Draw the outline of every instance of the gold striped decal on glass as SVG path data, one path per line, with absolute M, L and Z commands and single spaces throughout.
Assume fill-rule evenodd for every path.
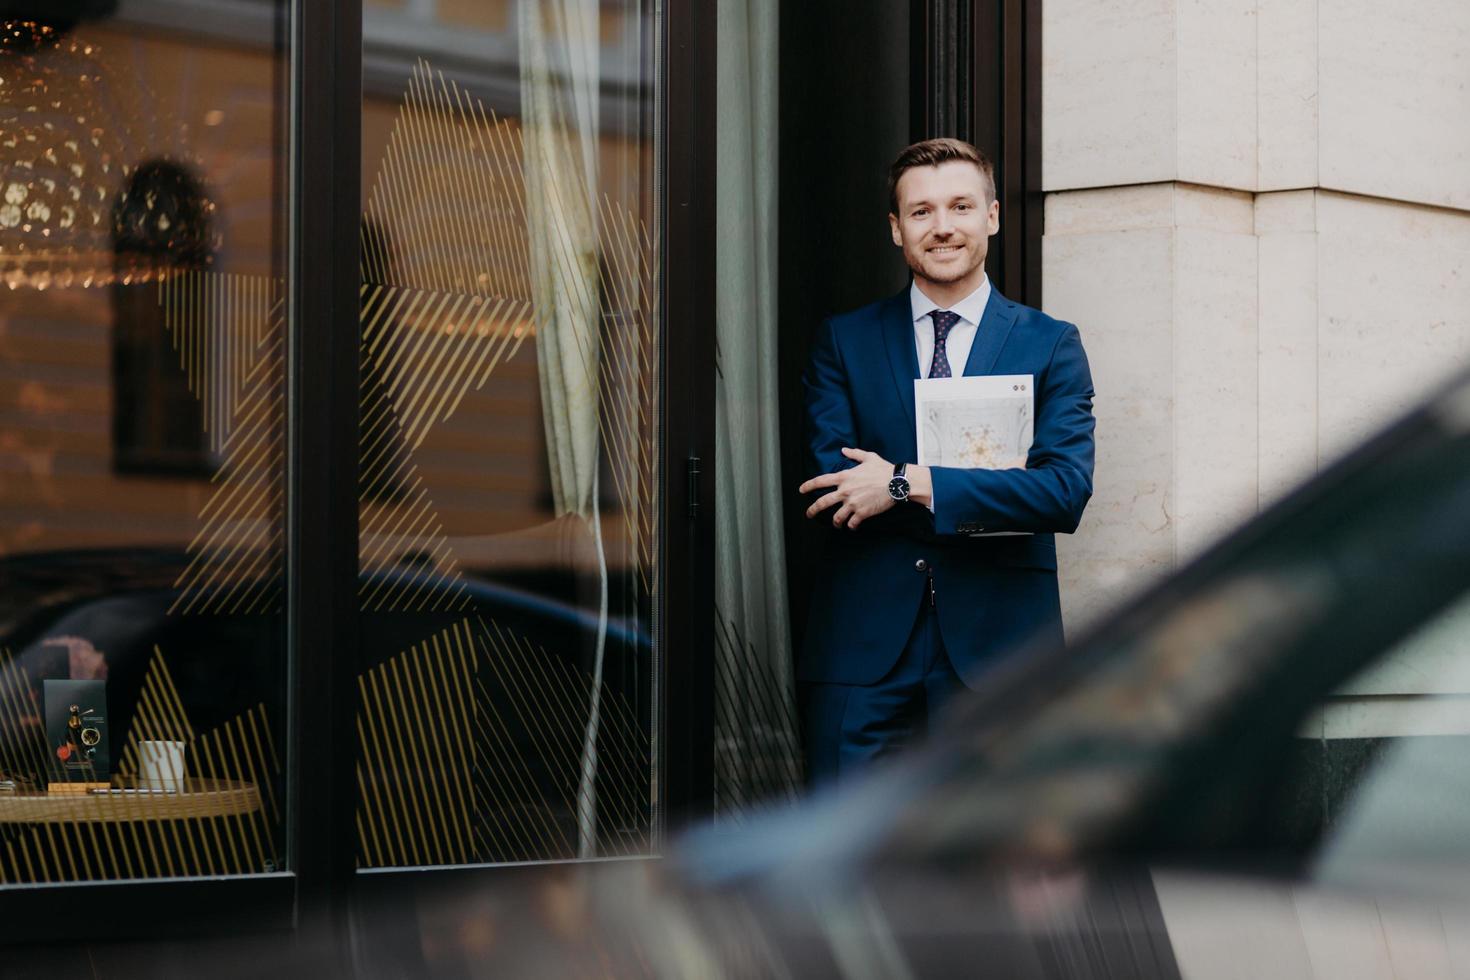
M 600 212 L 600 248 L 604 264 L 604 335 L 607 339 L 602 366 L 599 426 L 608 448 L 614 486 L 628 533 L 632 562 L 636 567 L 644 594 L 652 594 L 655 505 L 657 498 L 657 391 L 655 323 L 657 318 L 653 240 L 642 223 L 604 194 Z
M 365 610 L 468 610 L 470 600 L 433 503 L 411 457 L 435 426 L 453 416 L 469 391 L 482 389 L 497 365 L 513 357 L 534 330 L 528 282 L 523 186 L 517 130 L 420 60 L 413 70 L 363 215 L 361 249 L 362 376 L 360 494 L 361 603 Z
M 474 813 L 470 787 L 481 747 L 476 731 L 467 722 L 476 709 L 466 696 L 469 678 L 478 667 L 478 656 L 460 623 L 358 676 L 361 701 L 357 722 L 360 749 L 357 773 L 359 796 L 357 819 L 360 867 L 467 863 L 481 859 L 472 844 Z
M 426 291 L 501 298 L 514 303 L 530 304 L 528 243 L 518 127 L 487 110 L 483 103 L 419 59 L 413 69 L 365 210 L 364 224 L 374 231 L 363 244 L 362 275 L 366 283 L 411 287 Z
M 363 348 L 360 550 L 363 609 L 464 609 L 468 607 L 462 576 L 411 455 L 434 425 L 450 417 L 468 390 L 483 386 L 496 362 L 514 353 L 527 329 L 522 306 L 483 297 L 454 296 L 395 287 L 364 285 L 362 294 Z
M 513 356 L 530 332 L 530 305 L 501 298 L 449 294 L 365 283 L 362 287 L 363 341 L 371 367 L 384 381 L 403 438 L 410 450 L 419 448 L 432 426 L 451 417 L 469 390 L 482 388 L 498 362 Z
M 363 347 L 361 567 L 368 572 L 361 589 L 364 609 L 467 609 L 457 566 L 411 456 L 435 424 L 451 417 L 468 391 L 482 387 L 497 364 L 514 355 L 545 311 L 532 311 L 523 146 L 519 126 L 486 110 L 482 103 L 421 59 L 413 69 L 363 216 L 361 252 Z M 598 426 L 608 451 L 630 554 L 644 592 L 651 593 L 656 487 L 656 244 L 644 224 L 605 195 L 599 203 L 583 188 L 552 187 L 550 206 L 577 214 L 598 231 L 605 297 L 583 297 L 593 309 L 602 307 L 608 341 L 605 355 L 580 349 L 588 385 L 599 388 Z M 551 257 L 556 274 L 563 283 L 582 284 L 581 259 L 562 242 Z
M 588 674 L 487 619 L 462 620 L 358 677 L 362 703 L 357 722 L 361 761 L 357 769 L 359 866 L 374 867 L 571 858 L 577 851 L 576 803 L 580 754 L 592 684 Z M 600 787 L 599 854 L 611 855 L 645 853 L 650 837 L 650 743 L 631 704 L 604 686 L 599 751 L 604 776 Z
M 280 335 L 282 295 L 278 278 L 190 270 L 168 276 L 158 281 L 158 298 L 164 314 L 163 319 L 190 389 L 203 405 L 203 424 L 211 451 L 221 454 L 246 398 L 250 375 L 259 362 L 270 360 Z
M 566 852 L 499 855 L 497 859 L 510 860 L 574 855 L 577 836 L 575 815 L 583 740 L 591 698 L 591 677 L 564 657 L 551 654 L 490 620 L 479 618 L 476 635 L 488 665 L 481 688 L 482 702 L 496 707 L 507 756 L 518 746 L 513 762 L 540 775 L 533 796 L 522 783 L 491 787 L 491 796 L 501 811 L 522 812 L 533 818 L 545 836 L 565 842 Z M 598 854 L 614 855 L 646 852 L 649 840 L 650 744 L 631 705 L 604 683 L 601 699 L 598 754 L 600 770 L 598 804 L 600 808 Z
M 275 795 L 281 772 L 271 742 L 263 704 L 207 732 L 199 733 L 189 721 L 163 655 L 155 647 L 127 737 L 118 756 L 117 773 L 127 785 L 137 778 L 138 742 L 153 739 L 185 741 L 189 790 L 166 800 L 176 818 L 158 819 L 156 806 L 143 797 L 106 798 L 94 795 L 81 801 L 78 817 L 35 825 L 15 824 L 0 850 L 0 882 L 50 882 L 251 873 L 281 869 L 281 857 L 276 844 L 279 816 Z M 202 790 L 237 788 L 242 784 L 255 786 L 262 805 L 247 812 L 221 812 Z M 7 656 L 0 658 L 0 715 L 9 731 L 16 682 L 29 683 Z M 34 748 L 25 741 L 22 745 L 34 760 Z
M 552 312 L 533 309 L 525 185 L 525 151 L 518 123 L 499 119 L 475 98 L 421 60 L 413 70 L 363 214 L 361 244 L 361 600 L 363 609 L 470 610 L 472 602 L 413 457 L 436 425 L 452 417 L 469 391 L 480 388 Z M 463 620 L 360 676 L 358 841 L 361 866 L 563 857 L 577 851 L 576 801 L 593 684 L 585 671 L 485 620 Z M 598 433 L 611 463 L 611 481 L 626 528 L 621 565 L 636 568 L 638 587 L 651 596 L 655 561 L 657 373 L 657 245 L 643 221 L 606 195 L 599 201 L 587 187 L 549 187 L 548 204 L 597 234 L 597 256 L 577 255 L 569 242 L 552 243 L 552 275 L 582 292 L 583 305 L 602 316 L 600 349 L 579 349 L 585 382 L 596 393 Z M 648 846 L 653 789 L 650 741 L 635 709 L 604 684 L 597 744 L 600 854 L 636 853 Z M 596 262 L 596 296 L 587 295 L 586 262 Z
M 191 271 L 159 283 L 165 321 L 181 348 L 191 352 L 185 364 L 191 387 L 205 405 L 205 425 L 221 463 L 200 516 L 200 528 L 188 546 L 189 563 L 175 584 L 181 592 L 169 612 L 175 614 L 276 612 L 281 604 L 284 519 L 285 373 L 284 291 L 279 279 Z

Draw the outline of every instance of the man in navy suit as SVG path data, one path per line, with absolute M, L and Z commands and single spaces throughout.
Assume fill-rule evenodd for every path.
M 924 734 L 930 714 L 1017 645 L 1040 636 L 1057 643 L 1063 639 L 1053 534 L 1075 531 L 1091 493 L 1094 455 L 1091 375 L 1077 328 L 1000 296 L 984 273 L 989 238 L 1000 229 L 991 163 L 974 146 L 941 138 L 915 144 L 902 151 L 889 172 L 891 233 L 913 273 L 911 285 L 897 295 L 826 321 L 818 332 L 805 376 L 808 465 L 815 475 L 799 488 L 815 496 L 806 516 L 829 518 L 835 527 L 817 567 L 806 637 L 798 664 L 809 773 L 819 783 L 846 774 Z M 995 469 L 927 467 L 916 464 L 914 379 L 1025 373 L 1034 378 L 1034 440 L 1023 468 Z

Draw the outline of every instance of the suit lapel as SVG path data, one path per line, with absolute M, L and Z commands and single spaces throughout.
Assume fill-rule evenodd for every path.
M 1016 314 L 1015 305 L 1008 300 L 992 287 L 989 298 L 963 371 L 963 376 L 980 376 L 990 374 L 1011 330 Z
M 920 377 L 911 306 L 909 299 L 909 288 L 905 287 L 899 294 L 889 299 L 883 307 L 881 327 L 891 372 L 899 399 L 909 418 L 909 432 L 913 432 L 915 421 L 914 394 L 913 382 Z

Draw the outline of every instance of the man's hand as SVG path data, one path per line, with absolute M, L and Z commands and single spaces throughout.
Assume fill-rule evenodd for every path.
M 806 515 L 809 519 L 832 507 L 840 505 L 832 518 L 834 526 L 855 529 L 866 519 L 891 509 L 896 502 L 889 492 L 889 484 L 893 476 L 893 464 L 875 453 L 853 448 L 845 448 L 841 451 L 847 458 L 858 461 L 858 466 L 840 472 L 820 475 L 803 483 L 798 490 L 803 494 L 825 488 L 833 488 L 808 508 Z

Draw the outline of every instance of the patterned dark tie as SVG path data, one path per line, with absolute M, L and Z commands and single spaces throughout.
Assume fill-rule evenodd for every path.
M 950 378 L 952 374 L 946 353 L 946 339 L 949 332 L 960 320 L 959 315 L 953 312 L 936 310 L 931 312 L 935 333 L 933 356 L 928 376 L 930 378 Z

